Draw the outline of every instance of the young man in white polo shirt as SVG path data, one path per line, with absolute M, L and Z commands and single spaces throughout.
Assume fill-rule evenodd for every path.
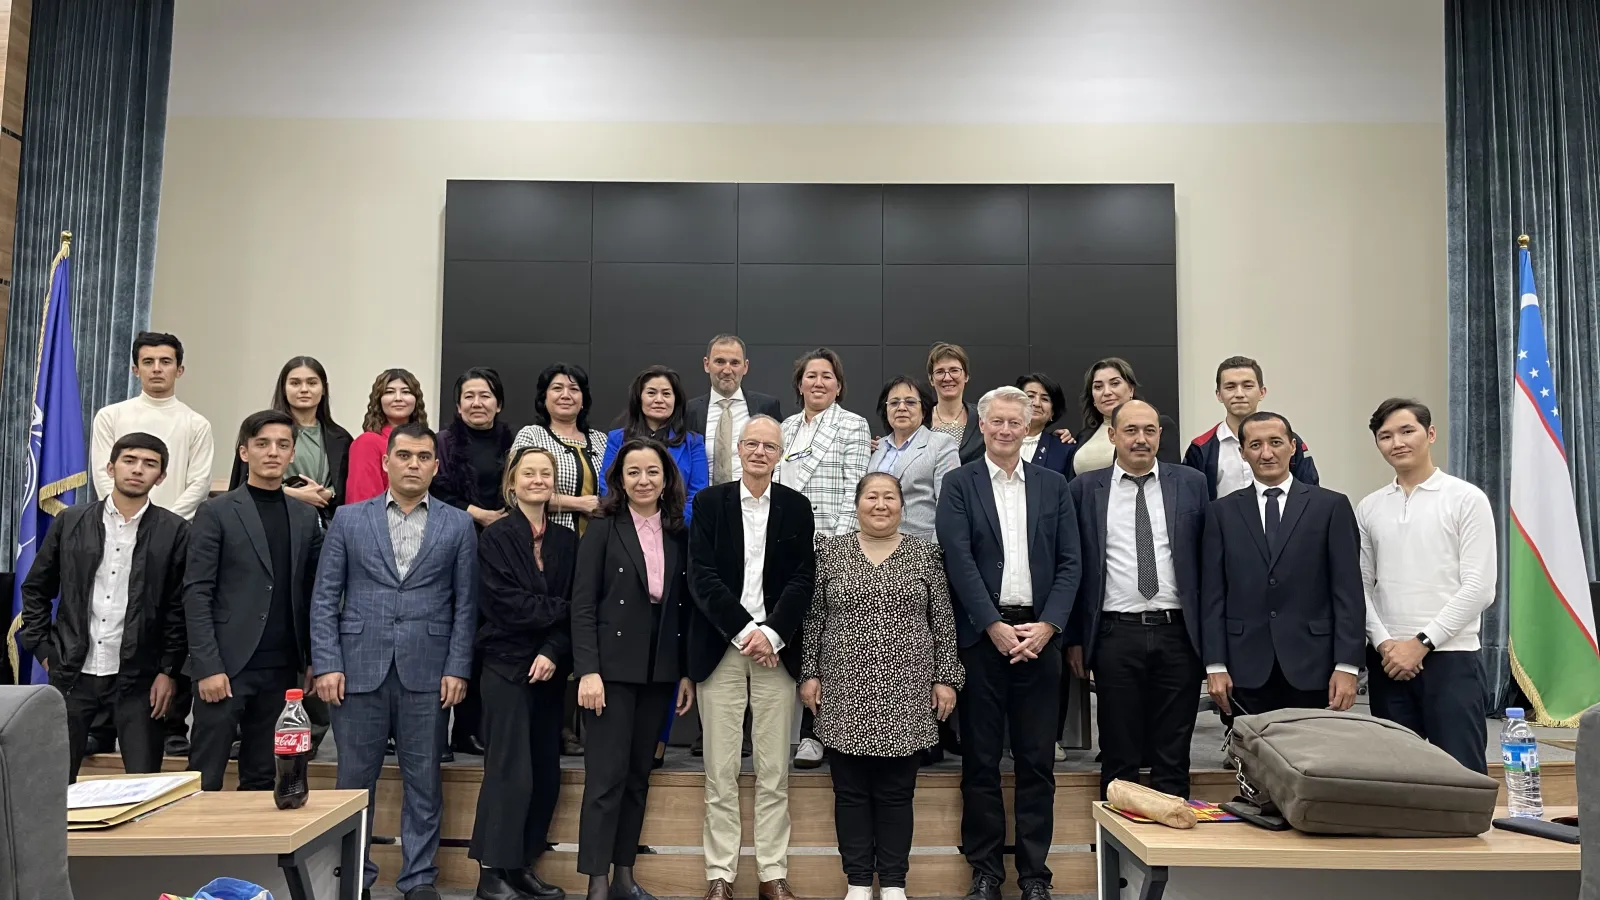
M 1496 586 L 1496 541 L 1492 511 L 1484 491 L 1435 467 L 1430 452 L 1436 437 L 1428 408 L 1414 400 L 1395 398 L 1384 401 L 1368 421 L 1378 449 L 1397 474 L 1394 480 L 1366 497 L 1356 510 L 1361 539 L 1361 566 L 1367 609 L 1369 687 L 1372 712 L 1412 729 L 1473 771 L 1486 772 L 1486 690 L 1478 636 L 1482 612 L 1494 601 Z

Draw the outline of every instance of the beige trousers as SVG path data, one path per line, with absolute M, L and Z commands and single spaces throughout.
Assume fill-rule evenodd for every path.
M 788 779 L 796 684 L 785 667 L 766 668 L 730 646 L 711 676 L 697 688 L 703 734 L 706 804 L 703 837 L 707 880 L 735 881 L 741 843 L 741 819 L 739 785 L 744 718 L 747 702 L 752 714 L 753 759 L 756 782 L 754 809 L 754 840 L 759 879 L 764 882 L 786 877 L 790 827 L 788 807 Z

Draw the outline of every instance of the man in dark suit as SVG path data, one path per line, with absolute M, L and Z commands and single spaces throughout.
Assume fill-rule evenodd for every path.
M 1199 559 L 1207 496 L 1204 476 L 1188 467 L 1155 460 L 1163 433 L 1158 412 L 1145 401 L 1130 400 L 1115 408 L 1108 422 L 1116 456 L 1113 467 L 1091 471 L 1069 483 L 1078 519 L 1083 575 L 1065 639 L 1068 663 L 1078 678 L 1095 675 L 1101 753 L 1101 797 L 1113 779 L 1137 781 L 1140 766 L 1148 760 L 1153 788 L 1178 796 L 1189 795 L 1190 746 L 1199 705 L 1200 658 Z
M 190 530 L 183 598 L 190 646 L 187 670 L 196 687 L 190 765 L 202 773 L 203 790 L 221 790 L 234 736 L 239 738 L 239 790 L 271 790 L 275 781 L 274 728 L 287 690 L 302 686 L 310 660 L 309 615 L 310 594 L 322 546 L 322 529 L 314 507 L 283 495 L 283 473 L 293 458 L 297 426 L 287 413 L 267 409 L 247 417 L 240 427 L 235 452 L 249 464 L 249 478 L 241 487 L 201 504 Z
M 745 425 L 739 443 L 741 479 L 705 488 L 695 497 L 690 538 L 690 581 L 696 608 L 689 623 L 688 676 L 697 683 L 704 737 L 706 900 L 731 900 L 740 851 L 739 777 L 743 723 L 747 704 L 752 711 L 756 787 L 754 837 L 760 900 L 794 900 L 786 878 L 790 827 L 787 784 L 796 682 L 800 673 L 801 627 L 813 597 L 815 519 L 808 499 L 799 492 L 772 481 L 772 472 L 783 452 L 781 427 L 771 417 L 756 416 Z
M 1365 646 L 1365 604 L 1360 571 L 1359 534 L 1353 510 L 1347 496 L 1293 479 L 1290 468 L 1297 444 L 1287 418 L 1272 412 L 1256 412 L 1241 421 L 1239 438 L 1255 483 L 1215 501 L 1208 509 L 1202 548 L 1201 635 L 1209 692 L 1224 714 L 1258 714 L 1289 707 L 1348 709 L 1353 703 Z
M 324 557 L 316 579 L 311 622 L 317 693 L 331 706 L 339 757 L 337 787 L 369 790 L 369 833 L 388 738 L 394 737 L 404 790 L 401 817 L 402 868 L 395 881 L 407 900 L 438 900 L 436 858 L 443 810 L 439 720 L 464 699 L 470 674 L 476 619 L 477 540 L 470 515 L 431 497 L 428 490 L 437 472 L 436 434 L 421 423 L 412 423 L 392 429 L 383 459 L 390 489 L 366 501 L 341 507 L 328 531 Z M 378 864 L 368 856 L 362 883 L 370 889 L 378 874 Z
M 1066 480 L 1059 474 L 1022 461 L 1019 455 L 1030 417 L 1030 400 L 1019 388 L 1002 386 L 984 395 L 976 408 L 985 444 L 984 457 L 947 474 L 936 514 L 936 528 L 955 605 L 958 641 L 967 679 L 961 702 L 960 730 L 963 749 L 962 847 L 974 872 L 969 900 L 998 900 L 1005 873 L 1002 854 L 1006 836 L 999 767 L 1008 726 L 1015 771 L 1015 861 L 1024 900 L 1048 900 L 1051 874 L 1046 862 L 1053 831 L 1055 733 L 1062 666 L 1059 635 L 1067 628 L 1080 576 L 1078 525 Z
M 719 334 L 709 343 L 703 365 L 710 379 L 712 392 L 689 400 L 686 409 L 688 427 L 703 434 L 706 439 L 706 457 L 710 472 L 709 484 L 716 485 L 738 480 L 741 473 L 740 453 L 735 445 L 747 422 L 755 416 L 768 416 L 781 423 L 784 418 L 777 398 L 757 392 L 742 390 L 742 381 L 748 371 L 748 361 L 744 341 L 734 334 Z

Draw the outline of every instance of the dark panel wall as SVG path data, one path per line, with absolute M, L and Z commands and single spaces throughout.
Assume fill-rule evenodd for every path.
M 447 191 L 441 397 L 468 365 L 493 365 L 507 381 L 509 420 L 518 426 L 532 419 L 534 382 L 542 367 L 561 359 L 590 371 L 595 427 L 611 427 L 635 373 L 654 362 L 678 369 L 691 396 L 707 391 L 701 364 L 707 339 L 718 332 L 738 332 L 750 346 L 748 387 L 782 397 L 787 413 L 798 409 L 790 381 L 793 359 L 819 345 L 833 347 L 846 360 L 847 407 L 868 417 L 882 382 L 901 372 L 922 378 L 928 345 L 941 339 L 962 344 L 972 357 L 970 399 L 1027 371 L 1043 370 L 1063 382 L 1070 398 L 1063 424 L 1078 427 L 1077 397 L 1085 367 L 1099 356 L 1121 355 L 1133 363 L 1149 399 L 1174 418 L 1178 413 L 1174 204 L 1172 185 L 896 185 L 609 183 L 450 181 Z

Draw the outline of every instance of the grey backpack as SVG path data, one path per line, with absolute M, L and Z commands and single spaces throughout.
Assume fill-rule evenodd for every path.
M 1308 833 L 1402 837 L 1476 836 L 1490 829 L 1498 793 L 1497 781 L 1464 767 L 1449 755 L 1397 723 L 1356 713 L 1311 709 L 1285 709 L 1263 714 L 1236 717 L 1229 738 L 1229 755 L 1234 762 L 1242 798 L 1267 812 L 1274 808 L 1296 829 Z

